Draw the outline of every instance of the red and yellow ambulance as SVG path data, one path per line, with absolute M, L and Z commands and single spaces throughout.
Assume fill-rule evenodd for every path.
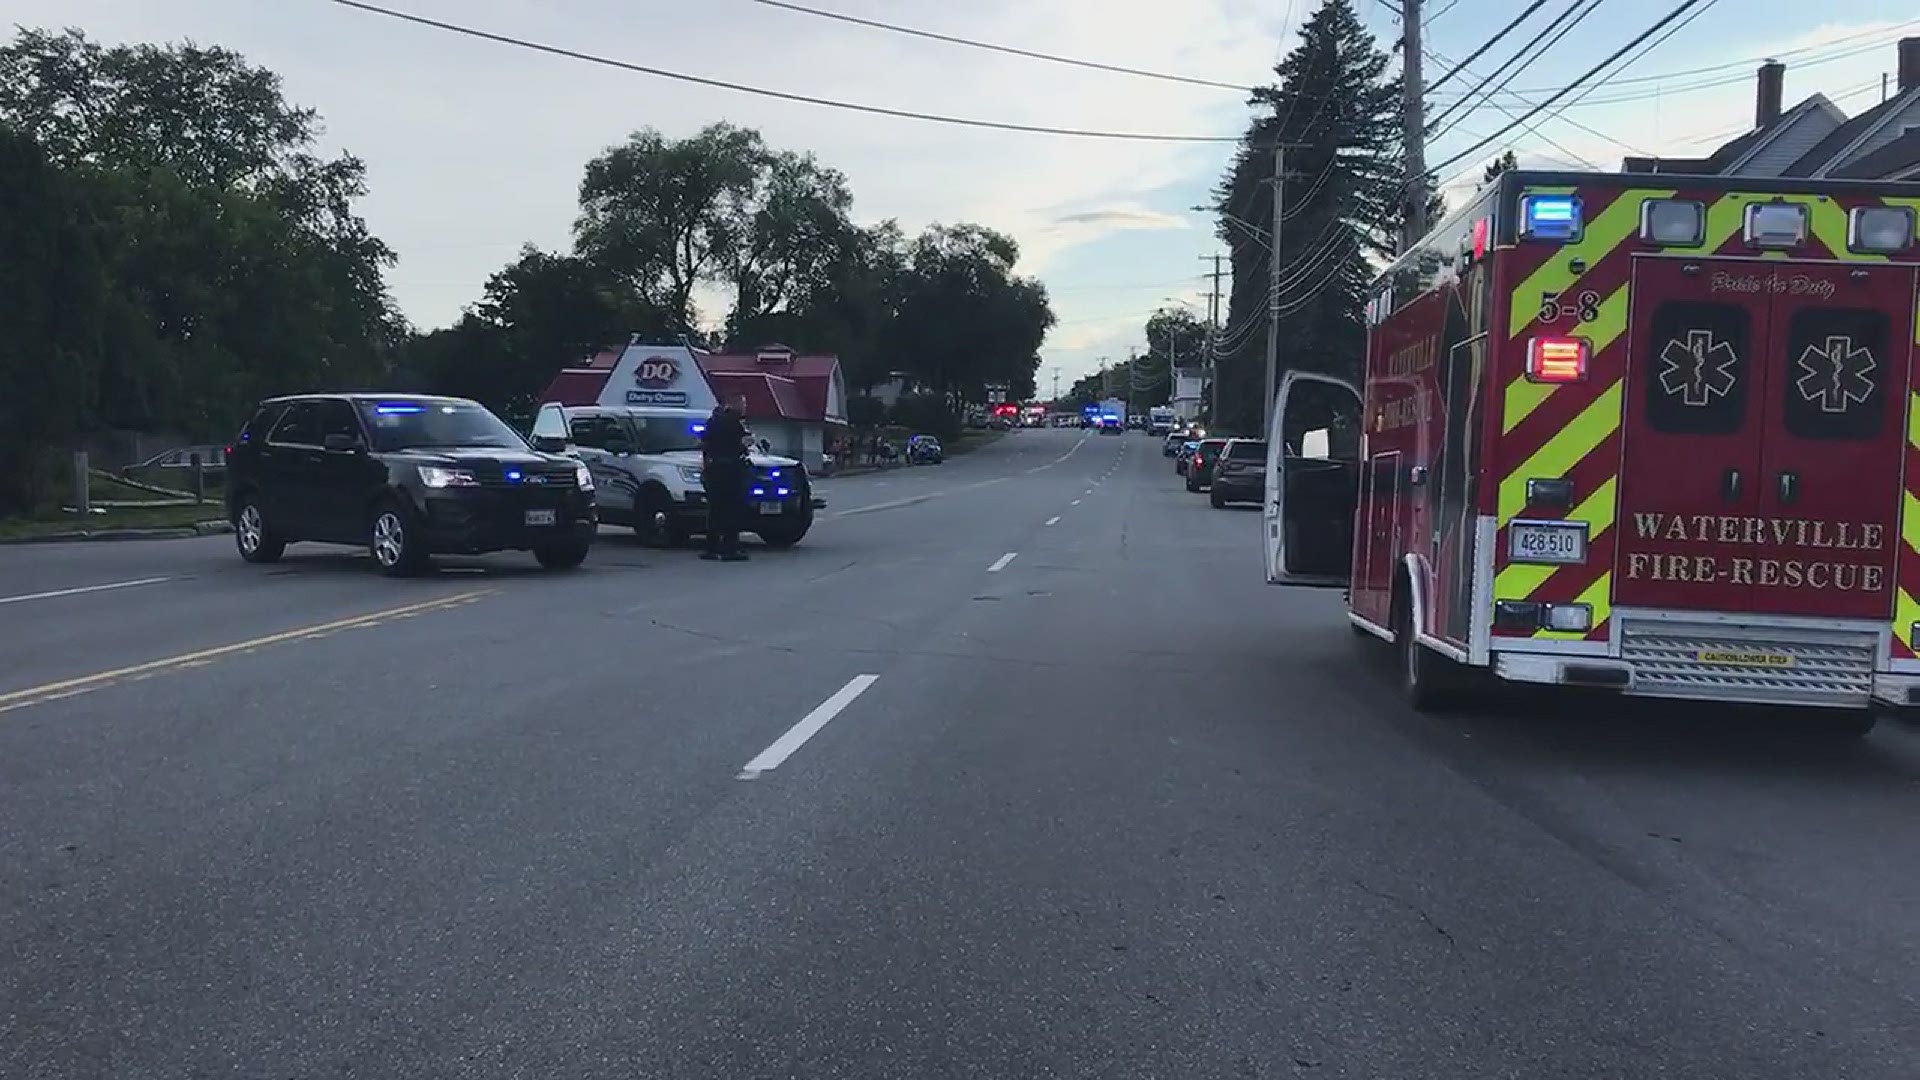
M 1920 706 L 1920 317 L 1920 185 L 1657 175 L 1508 172 L 1385 271 L 1369 296 L 1363 385 L 1298 371 L 1283 379 L 1270 435 L 1265 528 L 1268 579 L 1277 584 L 1346 586 L 1352 625 L 1399 645 L 1406 691 L 1419 706 L 1438 704 L 1479 668 L 1510 681 L 1608 688 L 1628 694 L 1858 709 L 1835 725 L 1866 730 L 1875 705 Z M 1300 437 L 1302 400 L 1349 398 L 1351 437 Z

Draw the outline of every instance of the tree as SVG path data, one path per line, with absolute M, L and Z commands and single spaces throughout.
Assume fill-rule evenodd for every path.
M 489 277 L 481 298 L 453 328 L 416 337 L 410 344 L 407 364 L 410 375 L 422 388 L 476 399 L 507 416 L 531 416 L 540 393 L 558 371 L 607 345 L 626 341 L 632 333 L 650 337 L 671 336 L 674 319 L 644 303 L 633 291 L 596 263 L 576 256 L 551 254 L 528 245 L 516 260 Z
M 696 315 L 691 297 L 701 284 L 715 280 L 751 231 L 752 205 L 769 156 L 759 133 L 719 122 L 686 139 L 674 141 L 646 128 L 588 163 L 580 189 L 581 212 L 575 224 L 576 253 L 597 263 L 637 292 L 648 305 L 666 313 L 677 333 L 694 330 Z
M 1519 168 L 1515 153 L 1510 148 L 1492 160 L 1484 167 L 1481 181 L 1478 187 L 1483 188 L 1497 179 L 1500 174 Z
M 292 390 L 372 385 L 383 381 L 402 328 L 381 283 L 392 253 L 367 231 L 352 205 L 364 192 L 364 168 L 351 155 L 326 159 L 315 153 L 316 115 L 282 100 L 277 77 L 228 51 L 190 46 L 98 47 L 76 31 L 54 34 L 24 29 L 0 51 L 0 123 L 34 146 L 37 159 L 56 173 L 97 261 L 102 298 L 97 330 L 69 363 L 88 383 L 65 385 L 89 426 L 165 431 L 201 438 L 229 435 L 253 399 Z M 28 355 L 57 355 L 50 340 L 22 340 Z M 69 403 L 41 401 L 40 406 L 65 413 Z
M 931 226 L 912 242 L 902 276 L 897 310 L 886 339 L 888 351 L 921 381 L 955 408 L 961 400 L 983 400 L 987 383 L 1005 384 L 1014 400 L 1033 396 L 1040 346 L 1055 320 L 1043 285 L 1013 273 L 1019 246 L 1009 237 L 981 225 Z
M 849 219 L 852 197 L 842 173 L 820 166 L 812 156 L 780 152 L 768 156 L 758 177 L 745 222 L 735 223 L 741 235 L 725 237 L 719 257 L 734 288 L 735 304 L 728 323 L 738 338 L 744 329 L 767 321 L 778 312 L 797 313 L 821 303 L 833 287 L 840 270 L 856 257 L 857 231 Z
M 1215 423 L 1231 430 L 1254 431 L 1275 386 L 1264 386 L 1271 257 L 1280 259 L 1281 342 L 1279 373 L 1296 368 L 1354 377 L 1365 343 L 1360 314 L 1376 258 L 1386 258 L 1394 248 L 1402 211 L 1399 81 L 1387 78 L 1388 60 L 1356 16 L 1349 0 L 1327 0 L 1300 30 L 1300 41 L 1277 68 L 1278 86 L 1257 88 L 1251 100 L 1259 111 L 1217 193 L 1221 237 L 1232 245 L 1234 277 L 1227 322 L 1218 342 L 1221 412 Z M 1266 250 L 1274 227 L 1267 185 L 1273 174 L 1271 146 L 1287 143 L 1286 216 L 1277 253 Z
M 84 199 L 32 140 L 0 124 L 0 280 L 0 395 L 0 485 L 0 514 L 36 506 L 52 474 L 48 451 L 81 431 L 89 417 L 105 340 L 105 324 L 113 317 L 111 285 L 100 249 L 99 224 Z

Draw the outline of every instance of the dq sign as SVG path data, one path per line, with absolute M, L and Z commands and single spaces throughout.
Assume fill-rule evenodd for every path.
M 669 387 L 677 380 L 680 371 L 678 362 L 672 358 L 655 356 L 643 359 L 635 370 L 635 380 L 638 385 L 644 388 L 657 390 Z

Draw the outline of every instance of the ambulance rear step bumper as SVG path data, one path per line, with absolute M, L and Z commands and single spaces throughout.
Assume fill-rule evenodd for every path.
M 1616 612 L 1614 624 L 1620 640 L 1617 657 L 1505 653 L 1494 656 L 1495 673 L 1506 680 L 1606 688 L 1637 696 L 1709 700 L 1719 702 L 1865 709 L 1877 702 L 1901 707 L 1920 702 L 1920 678 L 1874 671 L 1883 646 L 1878 630 L 1763 621 L 1765 617 L 1691 618 L 1674 612 L 1635 616 Z

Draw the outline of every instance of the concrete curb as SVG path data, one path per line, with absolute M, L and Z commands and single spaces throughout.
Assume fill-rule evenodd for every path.
M 191 526 L 139 529 L 76 530 L 25 537 L 0 539 L 0 545 L 92 541 L 119 541 L 180 539 L 228 533 L 232 531 L 231 523 L 224 520 L 203 521 Z

